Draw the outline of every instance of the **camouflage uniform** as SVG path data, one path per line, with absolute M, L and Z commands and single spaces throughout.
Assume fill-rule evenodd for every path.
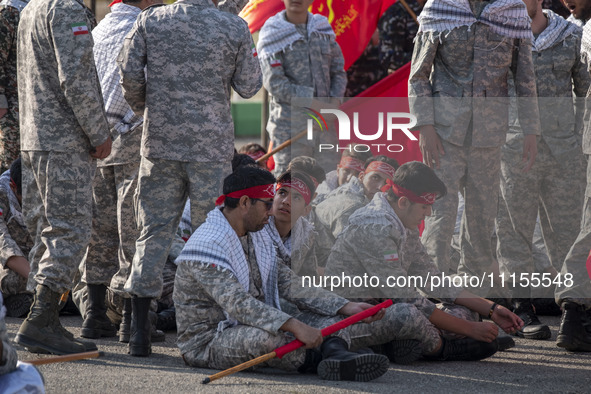
M 440 276 L 440 272 L 427 253 L 420 241 L 417 230 L 406 229 L 386 199 L 384 193 L 376 193 L 371 202 L 358 210 L 349 218 L 349 225 L 338 237 L 328 259 L 325 275 L 341 277 L 344 275 L 352 277 L 375 276 L 380 278 L 382 284 L 375 287 L 354 287 L 342 286 L 335 289 L 336 293 L 346 298 L 360 300 L 392 298 L 398 303 L 404 303 L 420 312 L 406 322 L 410 327 L 419 334 L 424 350 L 428 353 L 435 349 L 439 341 L 439 332 L 428 319 L 437 305 L 428 300 L 411 284 L 405 287 L 397 287 L 385 285 L 386 277 L 421 277 L 426 280 L 430 276 Z M 478 320 L 474 313 L 463 307 L 452 305 L 455 299 L 462 291 L 460 287 L 442 286 L 431 289 L 427 281 L 420 289 L 431 297 L 442 299 L 446 303 L 440 307 L 447 312 L 461 318 L 472 320 Z M 454 337 L 452 333 L 446 333 L 445 337 Z
M 4 375 L 11 372 L 15 370 L 17 366 L 18 357 L 16 349 L 12 345 L 8 335 L 5 318 L 6 310 L 3 304 L 3 300 L 0 295 L 0 341 L 2 341 L 2 352 L 0 352 L 0 376 Z
M 104 284 L 120 296 L 127 296 L 122 290 L 129 275 L 131 263 L 135 252 L 135 242 L 139 236 L 139 230 L 136 225 L 134 197 L 140 160 L 140 145 L 143 120 L 141 116 L 136 115 L 125 101 L 119 82 L 116 60 L 125 38 L 132 28 L 137 16 L 142 11 L 137 7 L 121 3 L 111 5 L 111 11 L 92 32 L 95 41 L 94 56 L 101 85 L 113 143 L 110 157 L 97 161 L 97 172 L 94 179 L 93 190 L 93 230 L 87 254 L 83 263 L 83 281 L 88 284 Z
M 360 57 L 351 65 L 347 71 L 347 87 L 345 93 L 344 92 L 345 97 L 352 97 L 356 96 L 385 77 L 387 74 L 386 68 L 382 67 L 379 60 L 379 46 L 375 46 L 370 42 Z
M 18 32 L 18 82 L 22 159 L 23 208 L 27 228 L 36 242 L 29 258 L 32 270 L 28 286 L 34 285 L 33 281 L 46 286 L 56 293 L 70 289 L 79 263 L 82 259 L 90 238 L 92 214 L 92 182 L 96 165 L 89 152 L 94 147 L 102 145 L 110 137 L 92 51 L 93 41 L 89 31 L 94 25 L 94 17 L 81 1 L 42 0 L 29 5 L 22 12 Z
M 19 256 L 27 258 L 33 244 L 32 240 L 25 226 L 20 205 L 13 191 L 9 188 L 10 176 L 10 172 L 8 171 L 0 176 L 0 263 L 2 267 L 0 271 L 0 290 L 5 299 L 6 297 L 26 292 L 26 288 L 27 280 L 16 273 L 7 267 L 6 263 L 9 258 L 15 256 Z
M 418 30 L 418 25 L 409 13 L 401 3 L 397 2 L 388 8 L 381 17 L 378 23 L 380 38 L 379 58 L 382 66 L 385 70 L 395 71 L 411 61 L 414 45 L 414 40 Z M 406 0 L 407 3 L 418 17 L 423 7 L 417 0 Z
M 538 155 L 532 168 L 525 174 L 521 168 L 523 137 L 518 122 L 514 119 L 507 135 L 507 140 L 501 151 L 501 190 L 496 224 L 498 237 L 497 254 L 500 268 L 507 275 L 535 272 L 532 251 L 532 239 L 539 210 L 544 210 L 548 220 L 542 222 L 544 238 L 553 238 L 548 247 L 550 260 L 556 267 L 563 261 L 578 232 L 576 224 L 579 220 L 583 201 L 582 179 L 584 158 L 578 138 L 582 125 L 582 108 L 576 108 L 573 104 L 572 91 L 580 98 L 586 95 L 590 80 L 587 68 L 580 55 L 582 30 L 550 11 L 544 10 L 551 23 L 535 40 L 532 54 L 536 75 L 536 85 L 539 98 L 541 131 L 542 135 L 538 143 Z M 513 298 L 530 298 L 530 288 L 516 287 L 514 291 Z M 547 35 L 560 32 L 552 42 L 538 50 L 536 45 Z
M 319 267 L 324 267 L 335 241 L 338 236 L 349 223 L 349 217 L 357 210 L 365 205 L 369 202 L 365 195 L 363 185 L 359 179 L 354 177 L 348 183 L 341 186 L 329 193 L 325 200 L 316 206 L 312 212 L 311 218 L 318 233 L 316 240 L 316 250 Z
M 313 18 L 325 18 L 319 15 L 308 14 L 308 24 L 294 25 L 299 38 L 290 45 L 273 53 L 265 54 L 261 41 L 273 27 L 276 22 L 291 24 L 285 20 L 285 10 L 267 20 L 261 31 L 259 37 L 260 53 L 260 62 L 263 74 L 263 83 L 270 96 L 269 119 L 266 128 L 275 147 L 286 141 L 301 131 L 306 129 L 306 115 L 299 111 L 292 112 L 292 98 L 314 98 L 343 97 L 347 82 L 342 52 L 333 35 L 322 33 L 312 30 Z M 323 168 L 335 168 L 339 158 L 325 152 L 319 156 L 316 146 L 300 139 L 288 148 L 274 155 L 276 175 L 285 171 L 292 157 L 303 156 L 315 157 Z M 328 138 L 330 133 L 320 133 L 321 142 L 336 143 L 323 138 Z
M 199 262 L 180 259 L 175 284 L 174 299 L 177 313 L 178 345 L 186 363 L 194 367 L 224 369 L 255 358 L 291 341 L 295 337 L 279 329 L 289 318 L 294 317 L 303 322 L 320 329 L 344 319 L 336 313 L 349 301 L 321 289 L 299 287 L 300 279 L 285 264 L 279 263 L 277 281 L 280 296 L 295 304 L 299 308 L 293 316 L 266 304 L 261 278 L 251 236 L 247 235 L 241 239 L 249 267 L 249 288 L 247 292 L 231 272 Z M 414 339 L 420 334 L 410 331 L 404 324 L 414 312 L 406 304 L 398 304 L 389 308 L 385 318 L 371 324 L 357 324 L 339 331 L 336 335 L 347 341 L 353 349 L 381 344 L 397 339 L 400 334 L 407 335 Z M 305 349 L 301 348 L 279 359 L 275 358 L 260 366 L 270 366 L 293 371 L 304 363 Z M 228 314 L 239 323 L 229 327 L 223 327 Z
M 17 31 L 20 15 L 20 11 L 28 4 L 28 0 L 5 0 L 0 3 L 0 108 L 6 108 L 7 112 L 4 116 L 0 118 L 0 172 L 4 172 L 9 169 L 12 162 L 18 157 L 20 150 L 20 143 L 18 119 L 18 106 L 16 56 Z
M 519 118 L 525 134 L 540 134 L 539 120 L 537 104 L 532 98 L 536 96 L 536 92 L 531 52 L 532 40 L 525 38 L 509 38 L 496 32 L 490 25 L 479 21 L 469 26 L 463 25 L 448 31 L 420 31 L 416 38 L 409 83 L 410 111 L 418 117 L 418 126 L 433 125 L 442 143 L 446 155 L 440 156 L 440 168 L 434 171 L 446 185 L 448 194 L 433 205 L 433 214 L 425 220 L 425 230 L 421 239 L 441 272 L 450 273 L 449 251 L 457 212 L 457 195 L 460 190 L 465 198 L 465 207 L 460 234 L 461 260 L 457 272 L 469 275 L 480 275 L 491 268 L 493 262 L 491 241 L 498 202 L 500 159 L 500 146 L 504 143 L 508 127 L 509 99 L 502 99 L 508 95 L 507 73 L 513 70 L 517 95 L 520 99 Z M 497 1 L 486 2 L 469 0 L 474 16 L 479 17 L 484 7 L 493 6 Z M 524 16 L 519 20 L 530 26 L 524 3 L 516 0 L 514 6 L 519 8 Z M 433 4 L 428 2 L 422 12 L 423 17 Z
M 139 297 L 159 298 L 162 288 L 162 270 L 179 223 L 186 199 L 190 195 L 192 223 L 195 228 L 202 223 L 221 190 L 221 181 L 231 170 L 230 162 L 233 152 L 234 131 L 230 108 L 230 87 L 244 97 L 252 97 L 261 87 L 260 68 L 250 33 L 245 22 L 237 16 L 218 11 L 210 0 L 180 0 L 171 5 L 151 7 L 142 12 L 132 30 L 126 39 L 118 60 L 122 81 L 124 96 L 136 114 L 144 116 L 145 122 L 141 145 L 141 160 L 138 178 L 136 216 L 141 233 L 137 241 L 130 275 L 124 290 Z M 170 59 L 175 59 L 175 66 L 171 67 Z M 199 36 L 194 35 L 195 30 L 201 32 Z

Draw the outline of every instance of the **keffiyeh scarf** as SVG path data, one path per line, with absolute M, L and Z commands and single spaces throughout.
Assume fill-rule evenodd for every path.
M 568 22 L 563 18 L 550 10 L 543 10 L 548 20 L 548 25 L 544 30 L 533 42 L 533 50 L 539 52 L 552 47 L 555 43 L 564 41 L 570 35 L 580 31 L 576 25 Z
M 19 12 L 23 10 L 28 3 L 28 0 L 27 1 L 19 0 L 3 0 L 0 2 L 0 6 L 8 6 L 16 8 L 20 11 Z
M 223 271 L 228 270 L 234 275 L 245 290 L 249 290 L 250 269 L 243 248 L 237 234 L 227 221 L 220 209 L 217 208 L 208 213 L 205 223 L 198 228 L 187 242 L 183 250 L 177 259 L 177 264 L 181 261 L 194 261 L 211 266 Z M 277 273 L 276 253 L 274 245 L 259 233 L 251 233 L 256 257 L 263 283 L 263 290 L 266 304 L 276 308 L 280 309 L 277 281 Z M 218 328 L 220 332 L 239 323 L 225 312 L 226 320 L 219 323 Z
M 275 54 L 283 51 L 295 42 L 305 38 L 297 30 L 294 24 L 287 21 L 285 17 L 285 9 L 267 20 L 260 32 L 257 48 L 260 58 L 263 59 L 273 56 Z M 308 36 L 316 35 L 328 39 L 335 36 L 334 32 L 325 16 L 309 13 L 307 25 Z
M 15 194 L 10 187 L 10 171 L 5 171 L 0 177 L 0 191 L 6 194 L 8 197 L 10 209 L 10 214 L 17 222 L 21 227 L 25 227 L 25 224 L 21 206 Z M 6 221 L 6 214 L 5 219 Z
M 449 31 L 462 26 L 470 26 L 477 22 L 488 25 L 496 33 L 509 38 L 521 39 L 534 38 L 531 29 L 531 21 L 524 3 L 520 0 L 496 0 L 485 7 L 480 16 L 476 18 L 472 11 L 468 0 L 428 0 L 419 17 L 419 32 L 440 32 Z

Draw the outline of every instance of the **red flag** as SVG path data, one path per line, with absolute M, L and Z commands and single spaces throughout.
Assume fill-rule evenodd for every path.
M 328 0 L 316 0 L 310 8 L 310 12 L 326 16 L 336 35 L 336 39 L 342 50 L 345 60 L 345 70 L 354 63 L 364 51 L 370 40 L 377 26 L 378 21 L 385 10 L 398 0 L 354 0 L 335 2 Z M 248 22 L 251 33 L 258 31 L 269 17 L 284 9 L 283 0 L 250 0 L 239 15 Z

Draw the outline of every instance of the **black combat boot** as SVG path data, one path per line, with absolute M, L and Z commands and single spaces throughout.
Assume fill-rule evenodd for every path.
M 378 352 L 387 356 L 390 361 L 397 364 L 409 364 L 419 359 L 422 354 L 422 347 L 420 341 L 409 339 L 403 339 L 399 340 L 394 340 L 380 346 L 382 351 Z
M 105 285 L 89 284 L 87 285 L 88 293 L 88 305 L 85 318 L 82 324 L 81 336 L 85 338 L 90 338 L 94 339 L 102 337 L 111 337 L 115 336 L 117 331 L 115 327 L 108 318 L 106 314 L 107 308 L 105 303 L 106 287 Z
M 563 314 L 562 312 L 561 322 L 557 338 L 557 346 L 564 348 L 569 351 L 574 351 L 587 352 L 591 351 L 591 335 L 586 329 L 587 324 L 589 319 L 583 306 L 569 301 L 564 301 L 562 305 Z
M 119 342 L 125 343 L 129 343 L 130 337 L 131 324 L 132 304 L 131 298 L 124 298 L 123 302 L 122 315 L 121 322 L 119 328 Z
M 498 343 L 496 339 L 489 343 L 470 338 L 454 339 L 454 340 L 442 338 L 442 346 L 437 354 L 429 355 L 425 356 L 425 359 L 435 361 L 475 361 L 487 358 L 496 353 L 498 349 Z
M 27 317 L 23 322 L 15 339 L 17 343 L 21 344 L 28 350 L 32 352 L 43 352 L 55 354 L 68 354 L 86 352 L 85 346 L 71 340 L 60 330 L 55 325 L 55 319 L 57 319 L 59 324 L 58 309 L 60 294 L 52 291 L 49 287 L 42 285 L 37 285 L 33 303 L 30 311 Z
M 176 330 L 176 311 L 174 305 L 172 307 L 165 309 L 158 313 L 158 318 L 156 327 L 160 330 L 165 331 L 169 331 Z
M 146 357 L 151 354 L 151 323 L 149 317 L 149 313 L 151 298 L 141 298 L 134 296 L 131 298 L 132 304 L 131 327 L 129 345 L 129 354 L 133 356 Z
M 531 300 L 528 298 L 517 298 L 513 299 L 514 313 L 520 317 L 524 322 L 524 327 L 520 330 L 516 331 L 515 335 L 521 337 L 528 339 L 540 339 L 538 340 L 549 339 L 551 336 L 551 332 L 548 326 L 541 323 L 535 313 L 532 306 Z
M 389 369 L 389 362 L 386 356 L 373 353 L 366 353 L 362 354 L 349 351 L 346 341 L 337 337 L 330 337 L 325 340 L 321 346 L 322 360 L 318 366 L 318 373 L 319 377 L 326 380 L 349 381 L 370 381 L 383 375 Z

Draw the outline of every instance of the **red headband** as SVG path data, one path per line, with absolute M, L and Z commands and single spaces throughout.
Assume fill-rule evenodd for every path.
M 253 153 L 248 153 L 247 155 L 256 161 L 257 160 L 266 154 L 262 151 L 258 151 Z
M 284 182 L 277 184 L 277 190 L 282 187 L 291 188 L 295 190 L 301 194 L 305 201 L 306 205 L 309 205 L 311 201 L 311 192 L 308 186 L 301 180 L 297 178 L 291 178 L 291 181 Z
M 364 162 L 358 159 L 348 156 L 343 156 L 338 166 L 338 168 L 346 168 L 354 170 L 358 172 L 360 172 L 364 171 Z
M 387 192 L 391 188 L 396 196 L 401 197 L 407 197 L 410 201 L 421 204 L 431 205 L 435 202 L 437 197 L 437 193 L 430 193 L 426 192 L 418 196 L 413 192 L 398 185 L 394 183 L 389 179 L 385 182 L 387 183 L 381 189 L 382 192 Z
M 247 196 L 250 198 L 273 198 L 275 194 L 274 184 L 268 184 L 264 185 L 256 186 L 222 195 L 215 202 L 216 206 L 222 205 L 227 197 L 234 198 L 240 198 L 243 196 Z
M 392 179 L 394 175 L 396 170 L 390 165 L 384 162 L 380 161 L 372 161 L 365 170 L 364 173 L 367 174 L 371 172 L 376 171 L 385 174 L 388 179 Z
M 117 3 L 121 3 L 123 1 L 121 0 L 113 0 L 109 5 L 109 7 L 111 7 L 115 4 Z

